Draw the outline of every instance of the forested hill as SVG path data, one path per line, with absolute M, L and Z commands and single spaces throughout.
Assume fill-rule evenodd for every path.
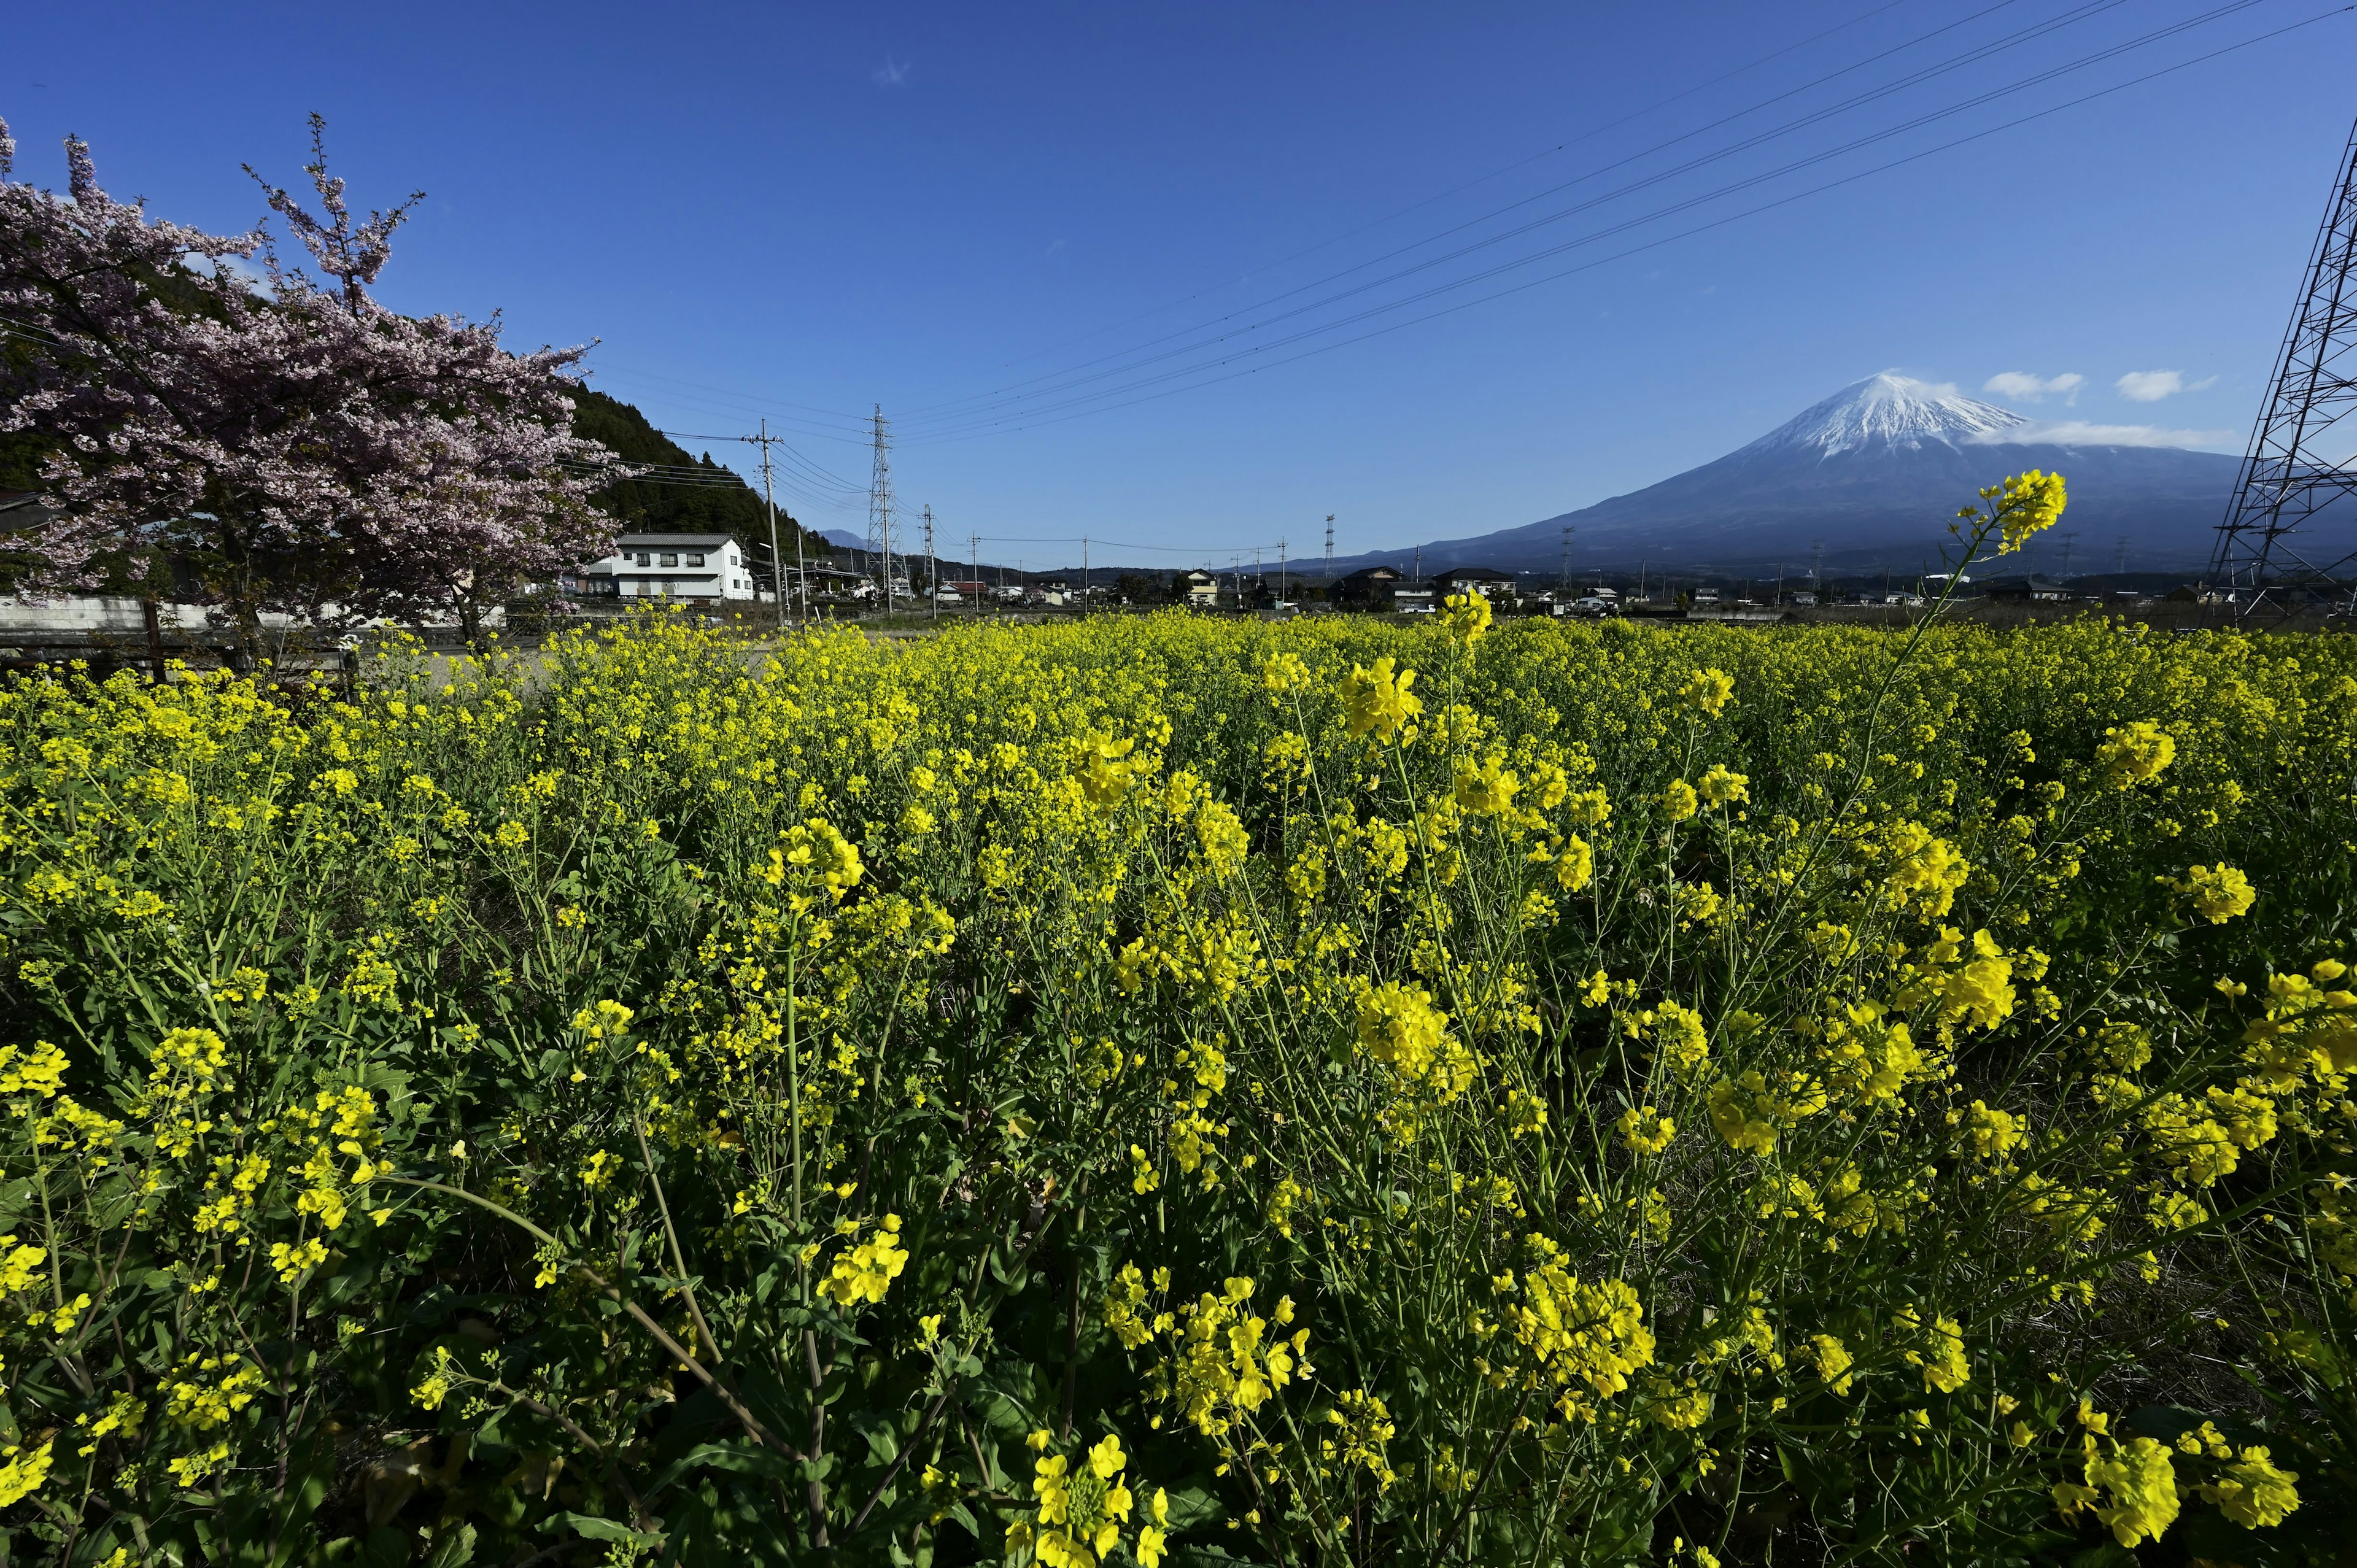
M 768 515 L 760 494 L 741 482 L 712 486 L 660 484 L 636 479 L 611 486 L 595 497 L 596 503 L 630 531 L 732 533 L 763 564 L 768 556 Z M 654 428 L 636 407 L 598 392 L 586 389 L 576 394 L 575 431 L 603 445 L 630 464 L 696 467 L 720 478 L 734 477 L 706 456 L 699 460 Z M 796 528 L 780 507 L 778 519 L 778 545 L 791 561 L 795 549 Z M 807 546 L 819 554 L 828 553 L 829 546 L 812 533 Z

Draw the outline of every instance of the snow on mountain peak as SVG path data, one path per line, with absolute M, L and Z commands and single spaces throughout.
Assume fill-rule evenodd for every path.
M 1742 449 L 1750 452 L 1789 447 L 1809 447 L 1827 457 L 1878 443 L 1910 449 L 1934 440 L 1948 445 L 1988 440 L 2005 431 L 2030 423 L 2019 414 L 1962 396 L 1952 389 L 1885 372 L 1864 379 L 1828 398 Z

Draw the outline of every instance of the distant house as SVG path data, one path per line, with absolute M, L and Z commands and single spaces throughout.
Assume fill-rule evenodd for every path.
M 832 562 L 810 564 L 801 575 L 806 593 L 820 597 L 865 599 L 875 596 L 877 590 L 874 581 L 866 573 Z
M 2073 591 L 2061 582 L 2033 574 L 1993 580 L 1985 585 L 1984 591 L 1991 600 L 2023 602 L 2064 602 L 2077 596 Z
M 1216 606 L 1219 594 L 1218 580 L 1212 574 L 1199 569 L 1186 573 L 1180 582 L 1183 586 L 1184 602 L 1192 607 L 1211 607 Z
M 1391 607 L 1394 589 L 1404 579 L 1404 574 L 1388 567 L 1372 566 L 1351 573 L 1334 585 L 1334 596 L 1340 603 L 1358 608 L 1387 609 Z
M 1470 590 L 1479 592 L 1494 604 L 1509 603 L 1520 596 L 1519 585 L 1515 574 L 1482 566 L 1460 566 L 1435 574 L 1431 580 L 1436 594 L 1444 596 Z
M 591 564 L 576 575 L 579 592 L 624 597 L 750 600 L 758 596 L 750 569 L 737 539 L 726 534 L 633 533 L 618 537 L 614 553 Z

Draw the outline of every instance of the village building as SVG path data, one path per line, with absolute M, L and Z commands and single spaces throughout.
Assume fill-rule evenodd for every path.
M 1433 590 L 1442 597 L 1469 591 L 1479 592 L 1494 605 L 1510 604 L 1520 596 L 1519 583 L 1513 573 L 1480 565 L 1469 565 L 1452 568 L 1435 574 L 1431 580 Z
M 587 565 L 576 575 L 577 592 L 630 598 L 751 600 L 757 597 L 753 575 L 739 541 L 727 534 L 627 533 L 617 538 L 615 553 Z

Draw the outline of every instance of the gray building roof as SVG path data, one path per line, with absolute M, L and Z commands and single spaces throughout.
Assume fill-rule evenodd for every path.
M 642 532 L 619 535 L 616 541 L 617 550 L 661 549 L 665 550 L 714 550 L 736 542 L 736 535 L 722 533 L 668 533 Z

